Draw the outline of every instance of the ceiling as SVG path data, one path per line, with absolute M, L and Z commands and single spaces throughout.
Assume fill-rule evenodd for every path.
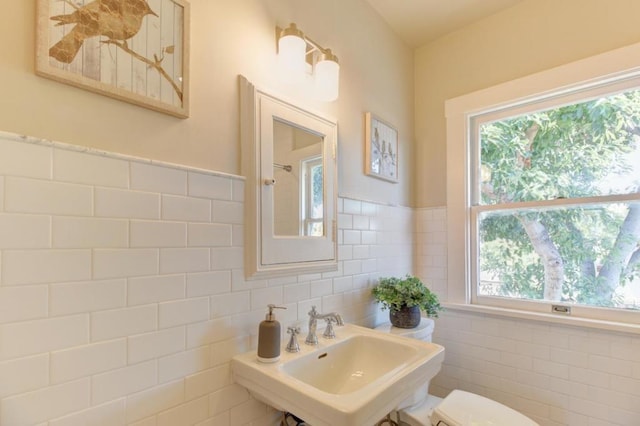
M 419 47 L 441 36 L 514 5 L 524 0 L 367 0 L 370 4 L 388 23 L 407 44 L 413 47 Z

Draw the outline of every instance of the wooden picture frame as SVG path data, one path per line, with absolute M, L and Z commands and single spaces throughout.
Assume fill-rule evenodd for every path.
M 37 0 L 36 74 L 48 78 L 178 117 L 186 119 L 189 115 L 189 60 L 190 4 L 183 0 Z
M 365 171 L 367 175 L 395 183 L 399 183 L 398 174 L 399 167 L 398 158 L 398 133 L 395 127 L 385 122 L 368 111 L 365 115 Z

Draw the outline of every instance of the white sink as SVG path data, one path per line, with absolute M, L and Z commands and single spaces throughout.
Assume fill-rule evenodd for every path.
M 255 350 L 234 357 L 231 364 L 234 380 L 248 389 L 254 397 L 280 410 L 291 412 L 313 426 L 371 426 L 399 405 L 439 371 L 444 357 L 444 348 L 435 344 L 393 335 L 353 325 L 335 328 L 337 338 L 330 340 L 319 337 L 319 345 L 315 347 L 300 343 L 301 353 L 288 353 L 283 350 L 280 362 L 267 364 L 257 362 Z

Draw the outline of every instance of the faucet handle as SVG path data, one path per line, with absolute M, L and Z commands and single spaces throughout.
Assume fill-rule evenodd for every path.
M 299 352 L 300 348 L 297 340 L 297 336 L 300 332 L 300 328 L 298 327 L 288 327 L 287 329 L 287 333 L 292 335 L 288 343 L 285 350 L 288 352 L 293 352 L 291 353 Z
M 328 317 L 326 318 L 325 318 L 327 325 L 323 334 L 323 337 L 329 339 L 333 339 L 337 336 L 336 335 L 333 328 L 333 322 L 337 322 L 336 321 L 333 317 Z
M 313 318 L 314 317 L 317 315 L 318 315 L 318 313 L 314 304 L 311 309 L 312 310 L 308 312 L 308 315 Z

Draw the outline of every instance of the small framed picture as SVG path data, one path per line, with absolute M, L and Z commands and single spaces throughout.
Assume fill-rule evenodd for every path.
M 388 181 L 394 183 L 398 183 L 398 132 L 393 126 L 383 121 L 368 111 L 365 115 L 365 171 L 367 175 Z
M 189 117 L 189 3 L 185 0 L 37 0 L 36 73 L 41 76 L 182 118 Z

